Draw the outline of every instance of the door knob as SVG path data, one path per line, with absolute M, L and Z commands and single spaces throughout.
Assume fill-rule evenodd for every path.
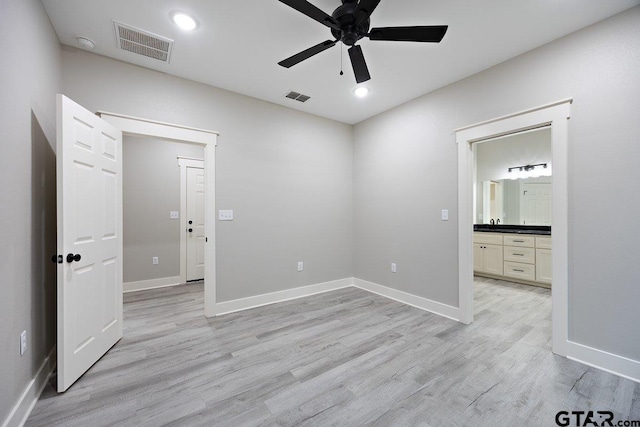
M 81 259 L 81 255 L 79 254 L 75 254 L 69 253 L 66 258 L 67 263 L 70 263 L 74 261 L 79 262 Z
M 190 220 L 189 219 L 188 224 L 192 224 L 193 222 L 194 221 Z
M 188 232 L 192 232 L 193 230 L 194 229 L 190 228 L 189 227 Z
M 53 255 L 51 259 L 53 263 L 63 263 L 63 256 L 61 255 Z

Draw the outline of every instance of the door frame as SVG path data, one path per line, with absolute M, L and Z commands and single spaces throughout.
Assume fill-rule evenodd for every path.
M 459 289 L 459 305 L 460 321 L 466 324 L 472 323 L 474 318 L 473 307 L 473 191 L 475 159 L 474 143 L 543 126 L 551 126 L 551 134 L 553 175 L 552 218 L 553 229 L 552 270 L 553 279 L 552 292 L 552 352 L 567 357 L 568 343 L 568 155 L 568 124 L 572 99 L 570 98 L 461 128 L 455 130 L 458 147 L 458 229 L 459 251 L 458 255 Z
M 215 149 L 217 145 L 218 132 L 140 118 L 100 110 L 96 114 L 113 125 L 122 130 L 123 135 L 154 137 L 181 142 L 193 143 L 204 146 L 205 184 L 206 188 L 205 207 L 205 232 L 206 236 L 205 245 L 204 313 L 207 318 L 215 316 L 216 291 L 215 216 Z
M 204 160 L 184 157 L 178 157 L 178 164 L 180 168 L 180 228 L 180 279 L 182 283 L 187 282 L 187 235 L 186 231 L 187 227 L 186 218 L 187 196 L 187 167 L 205 169 Z

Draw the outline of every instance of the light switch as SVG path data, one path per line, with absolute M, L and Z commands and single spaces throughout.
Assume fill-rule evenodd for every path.
M 443 209 L 441 212 L 441 219 L 444 221 L 448 221 L 449 217 L 448 213 L 448 209 Z
M 179 211 L 170 211 L 170 219 L 179 219 Z
M 233 219 L 233 210 L 219 210 L 219 221 L 232 221 Z

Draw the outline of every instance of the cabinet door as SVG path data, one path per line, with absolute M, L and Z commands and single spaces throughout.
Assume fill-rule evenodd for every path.
M 551 284 L 552 280 L 552 251 L 549 249 L 536 249 L 536 281 L 542 283 Z
M 491 274 L 499 275 L 503 275 L 503 245 L 493 245 L 485 244 L 483 249 L 484 261 L 484 272 Z
M 485 245 L 478 244 L 474 244 L 473 247 L 473 267 L 474 271 L 481 272 L 485 271 L 484 270 L 484 261 L 483 246 Z

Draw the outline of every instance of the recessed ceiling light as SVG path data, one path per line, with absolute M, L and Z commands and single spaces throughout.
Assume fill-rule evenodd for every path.
M 179 27 L 184 30 L 191 30 L 195 29 L 197 25 L 195 19 L 190 16 L 184 13 L 175 13 L 172 18 L 174 23 Z
M 354 94 L 358 97 L 362 97 L 360 98 L 367 96 L 370 90 L 366 87 L 359 87 L 354 90 Z

